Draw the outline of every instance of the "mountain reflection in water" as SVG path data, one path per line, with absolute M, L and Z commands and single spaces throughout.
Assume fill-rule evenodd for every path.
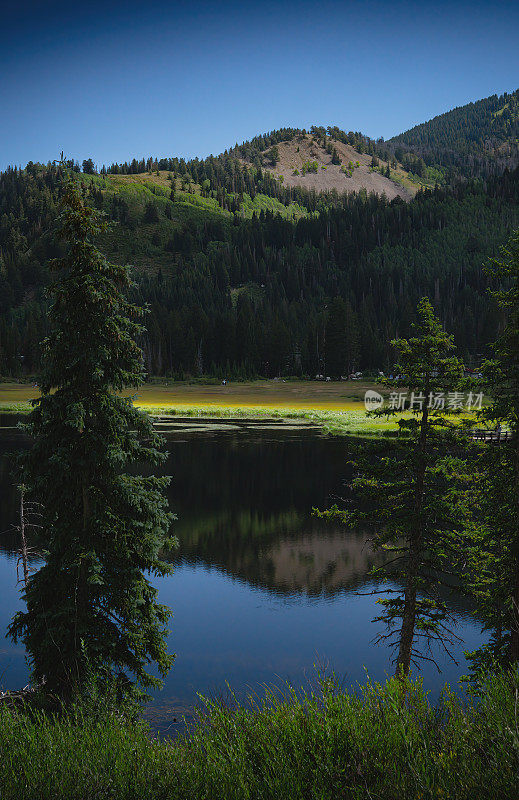
M 347 531 L 339 526 L 312 516 L 312 507 L 324 507 L 340 494 L 346 471 L 347 449 L 344 441 L 331 440 L 309 432 L 287 434 L 280 430 L 278 436 L 236 434 L 207 439 L 194 439 L 188 448 L 171 441 L 169 467 L 174 477 L 170 490 L 171 502 L 179 517 L 174 529 L 181 545 L 171 559 L 177 563 L 204 564 L 260 587 L 279 594 L 298 593 L 331 595 L 363 582 L 380 555 L 374 556 L 367 533 Z

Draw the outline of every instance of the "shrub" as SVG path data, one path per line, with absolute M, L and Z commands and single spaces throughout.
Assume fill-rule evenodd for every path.
M 304 175 L 308 173 L 317 173 L 318 171 L 318 162 L 316 161 L 308 161 L 303 163 L 302 168 L 302 174 Z

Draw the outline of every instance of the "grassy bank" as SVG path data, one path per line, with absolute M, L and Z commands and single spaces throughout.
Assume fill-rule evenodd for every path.
M 287 422 L 308 422 L 320 426 L 324 432 L 333 435 L 376 435 L 385 432 L 397 431 L 397 427 L 394 421 L 383 418 L 368 417 L 364 411 L 355 410 L 338 412 L 328 411 L 308 411 L 295 408 L 270 409 L 260 406 L 256 407 L 230 406 L 196 406 L 162 407 L 158 406 L 144 409 L 153 415 L 172 415 L 182 417 L 225 419 L 233 418 L 263 420 L 283 420 Z
M 258 380 L 247 382 L 201 384 L 197 382 L 152 382 L 136 390 L 126 390 L 123 395 L 132 397 L 135 405 L 153 415 L 170 415 L 182 417 L 200 417 L 217 419 L 242 418 L 269 420 L 304 421 L 319 425 L 327 433 L 334 435 L 374 436 L 395 433 L 399 427 L 394 418 L 367 416 L 364 404 L 364 396 L 367 390 L 374 390 L 384 395 L 389 391 L 373 381 L 354 381 L 343 382 Z M 0 382 L 0 413 L 28 413 L 31 407 L 30 401 L 39 395 L 38 389 L 31 383 Z
M 323 682 L 320 691 L 278 702 L 272 696 L 247 708 L 232 709 L 209 704 L 208 713 L 188 735 L 170 742 L 150 738 L 144 724 L 127 724 L 114 714 L 98 713 L 94 718 L 80 714 L 60 721 L 41 715 L 30 717 L 10 711 L 0 712 L 0 782 L 2 800 L 66 798 L 70 800 L 118 799 L 144 800 L 184 798 L 188 800 L 338 800 L 342 798 L 397 800 L 436 798 L 466 800 L 495 798 L 516 800 L 519 792 L 519 736 L 516 717 L 516 694 L 508 679 L 489 678 L 478 706 L 465 705 L 447 688 L 437 708 L 430 706 L 419 682 L 402 684 L 392 679 L 386 686 L 368 685 L 354 695 L 337 691 L 331 682 Z
M 192 417 L 228 418 L 232 417 L 264 419 L 306 420 L 322 426 L 325 431 L 336 435 L 349 434 L 372 434 L 397 430 L 393 420 L 367 417 L 363 400 L 367 389 L 381 389 L 372 382 L 352 382 L 330 383 L 315 381 L 271 381 L 235 382 L 224 385 L 213 384 L 205 385 L 176 382 L 147 384 L 135 392 L 126 392 L 126 396 L 133 396 L 135 405 L 154 415 L 174 415 Z M 30 400 L 38 396 L 38 389 L 30 384 L 0 383 L 0 413 L 27 413 L 30 409 Z

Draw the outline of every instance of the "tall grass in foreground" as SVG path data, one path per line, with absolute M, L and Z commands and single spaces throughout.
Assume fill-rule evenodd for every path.
M 514 677 L 489 677 L 482 686 L 477 703 L 466 705 L 447 688 L 436 708 L 430 706 L 420 682 L 389 681 L 385 686 L 369 684 L 354 694 L 338 691 L 332 681 L 323 681 L 319 691 L 280 700 L 269 694 L 263 702 L 233 709 L 209 702 L 199 724 L 187 736 L 170 742 L 151 738 L 144 724 L 126 722 L 114 713 L 87 714 L 79 710 L 65 719 L 5 710 L 0 714 L 0 795 L 3 800 L 27 798 L 81 800 L 116 798 L 142 800 L 184 798 L 191 800 L 293 800 L 336 800 L 343 798 L 397 800 L 434 798 L 515 800 L 519 795 L 519 737 L 516 714 L 517 681 Z

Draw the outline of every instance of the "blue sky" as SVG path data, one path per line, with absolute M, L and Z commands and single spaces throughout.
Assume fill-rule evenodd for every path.
M 519 3 L 515 2 L 370 2 L 204 2 L 102 2 L 68 3 L 40 0 L 21 2 L 2 9 L 3 44 L 0 54 L 0 167 L 57 158 L 62 149 L 69 158 L 93 157 L 98 165 L 149 155 L 194 157 L 217 153 L 256 134 L 284 126 L 334 125 L 386 138 L 458 105 L 519 87 Z

